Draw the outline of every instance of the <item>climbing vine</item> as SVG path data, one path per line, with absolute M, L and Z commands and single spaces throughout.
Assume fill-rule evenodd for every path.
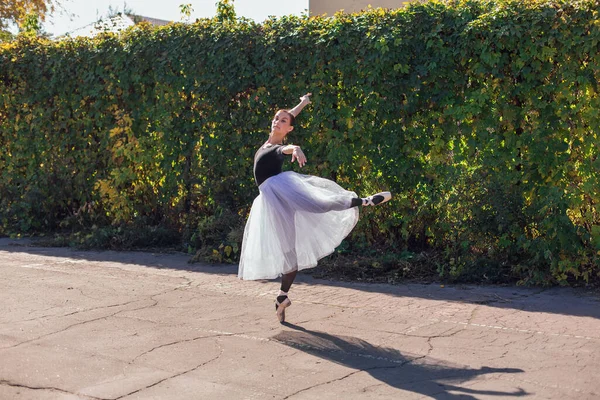
M 294 106 L 299 96 L 311 90 L 314 102 L 300 116 L 290 141 L 303 145 L 310 161 L 303 172 L 331 178 L 362 195 L 385 188 L 396 195 L 389 206 L 367 211 L 345 246 L 345 251 L 379 250 L 388 253 L 436 251 L 439 275 L 447 278 L 507 274 L 532 283 L 565 283 L 574 278 L 590 280 L 600 272 L 600 178 L 599 137 L 600 19 L 597 1 L 541 1 L 465 0 L 416 4 L 394 11 L 377 10 L 328 18 L 284 17 L 259 23 L 237 18 L 229 2 L 218 18 L 156 27 L 141 24 L 118 36 L 106 33 L 94 39 L 76 38 L 52 41 L 24 36 L 0 46 L 0 234 L 70 231 L 129 225 L 164 227 L 179 233 L 182 242 L 194 248 L 205 244 L 226 250 L 218 256 L 234 261 L 241 236 L 228 234 L 241 228 L 256 190 L 252 174 L 253 153 L 268 133 L 269 119 L 278 108 Z M 199 227 L 218 226 L 219 238 L 198 231 Z M 226 223 L 214 220 L 216 215 L 227 215 Z

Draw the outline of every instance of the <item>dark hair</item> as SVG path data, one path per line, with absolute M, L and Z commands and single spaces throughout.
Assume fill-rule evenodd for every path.
M 291 112 L 290 110 L 286 109 L 282 109 L 278 111 L 282 111 L 285 112 L 289 115 L 290 119 L 290 126 L 294 126 L 295 122 L 295 117 Z

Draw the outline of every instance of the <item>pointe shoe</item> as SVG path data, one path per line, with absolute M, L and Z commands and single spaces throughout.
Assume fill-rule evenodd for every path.
M 390 192 L 381 192 L 374 195 L 367 197 L 363 199 L 363 206 L 374 206 L 380 204 L 382 204 L 388 201 L 392 198 L 392 196 Z
M 285 309 L 291 305 L 291 301 L 290 299 L 286 297 L 281 303 L 276 300 L 275 304 L 276 314 L 278 318 L 280 323 L 286 322 L 285 321 Z

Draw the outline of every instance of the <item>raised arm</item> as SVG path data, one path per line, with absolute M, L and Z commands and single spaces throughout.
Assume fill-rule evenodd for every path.
M 285 154 L 292 155 L 291 162 L 297 161 L 300 167 L 303 167 L 307 161 L 306 157 L 303 152 L 300 146 L 291 144 L 286 146 L 281 150 Z M 305 106 L 311 103 L 310 99 L 311 93 L 308 93 L 300 98 L 300 103 L 296 105 L 293 109 L 289 110 L 289 113 L 296 117 L 302 110 Z
M 300 113 L 305 106 L 311 103 L 310 99 L 311 93 L 307 93 L 307 94 L 301 97 L 300 98 L 300 103 L 292 109 L 288 111 L 295 117 Z

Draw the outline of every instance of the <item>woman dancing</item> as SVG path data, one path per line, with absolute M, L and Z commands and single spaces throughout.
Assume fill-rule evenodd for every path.
M 281 287 L 275 302 L 276 314 L 280 322 L 285 322 L 285 309 L 291 305 L 288 292 L 299 270 L 315 267 L 319 259 L 331 254 L 357 223 L 359 214 L 358 206 L 374 206 L 391 200 L 390 192 L 382 192 L 366 198 L 359 198 L 355 193 L 344 189 L 334 182 L 320 177 L 299 174 L 291 171 L 282 172 L 283 163 L 286 155 L 291 155 L 291 162 L 297 161 L 301 169 L 308 161 L 299 145 L 282 145 L 287 135 L 294 129 L 295 118 L 306 105 L 310 104 L 310 92 L 300 98 L 300 103 L 291 110 L 279 110 L 272 119 L 270 137 L 257 151 L 254 158 L 254 174 L 260 193 L 254 201 L 245 227 L 238 276 L 244 280 L 272 279 L 282 276 Z

